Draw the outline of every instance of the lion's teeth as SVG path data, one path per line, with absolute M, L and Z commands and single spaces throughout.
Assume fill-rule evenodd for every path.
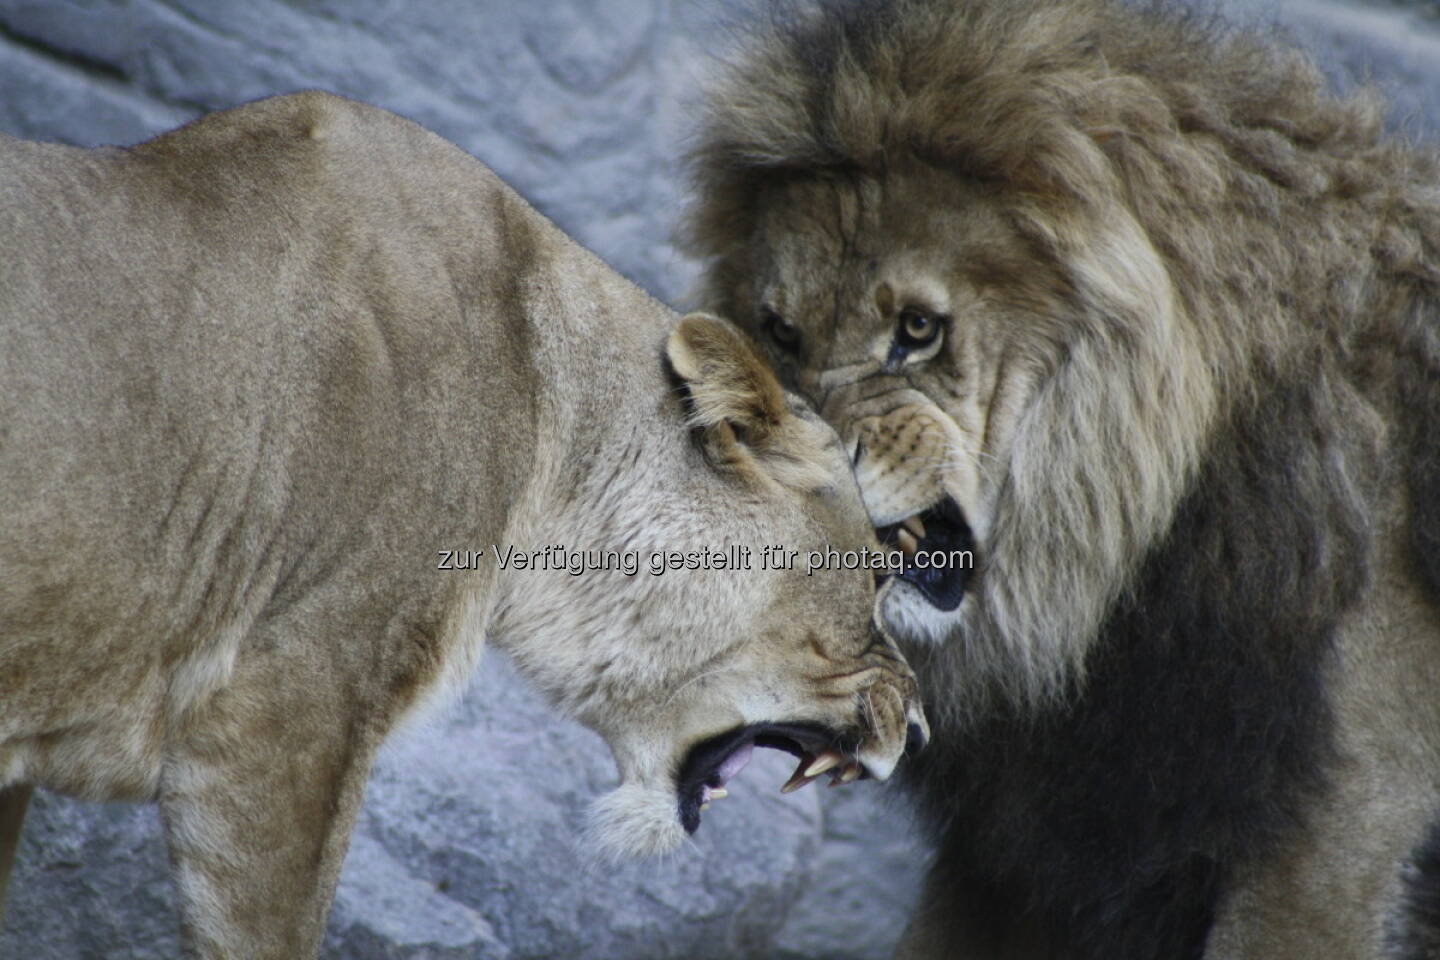
M 921 539 L 925 538 L 925 527 L 919 515 L 913 515 L 902 522 L 902 526 L 914 534 L 916 538 Z
M 841 763 L 846 759 L 838 751 L 827 749 L 820 754 L 804 771 L 804 777 L 817 777 Z
M 714 788 L 709 790 L 707 798 L 707 802 L 710 801 L 722 799 L 728 796 L 728 790 L 721 788 Z
M 704 802 L 700 804 L 699 809 L 702 813 L 710 808 L 710 802 Z
M 918 547 L 918 542 L 914 535 L 912 535 L 908 529 L 902 528 L 896 532 L 896 539 L 897 543 L 903 552 L 909 554 L 915 553 Z

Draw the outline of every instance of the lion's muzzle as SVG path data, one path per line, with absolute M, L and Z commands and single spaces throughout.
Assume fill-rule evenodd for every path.
M 879 541 L 898 559 L 893 575 L 910 586 L 927 605 L 946 613 L 956 610 L 962 601 L 976 562 L 976 535 L 969 512 L 977 507 L 978 479 L 966 439 L 950 417 L 927 399 L 907 389 L 872 398 L 860 406 L 845 432 L 854 451 L 854 471 Z

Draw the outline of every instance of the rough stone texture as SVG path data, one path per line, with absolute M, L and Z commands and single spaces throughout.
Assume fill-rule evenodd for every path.
M 135 142 L 200 113 L 273 93 L 317 86 L 377 103 L 422 123 L 483 159 L 579 240 L 661 298 L 679 299 L 695 272 L 669 245 L 682 197 L 676 164 L 687 122 L 686 102 L 707 62 L 699 51 L 722 35 L 717 0 L 0 0 L 0 131 L 82 144 Z M 745 958 L 852 960 L 885 957 L 901 931 L 923 860 L 902 801 L 871 785 L 778 797 L 789 759 L 765 754 L 708 815 L 694 845 L 666 862 L 596 870 L 576 851 L 576 827 L 588 798 L 614 784 L 613 768 L 598 737 L 549 713 L 502 658 L 491 656 L 461 705 L 389 746 L 372 780 L 336 899 L 324 954 L 349 958 L 563 958 L 578 960 Z M 42 960 L 100 957 L 139 960 L 177 955 L 176 927 L 158 818 L 150 807 L 84 805 L 42 794 L 35 801 L 20 854 L 0 955 Z M 1235 0 L 1221 8 L 1250 23 L 1278 22 L 1318 49 L 1336 77 L 1371 76 L 1396 103 L 1395 127 L 1425 136 L 1440 128 L 1440 37 L 1434 0 L 1397 4 L 1310 0 Z

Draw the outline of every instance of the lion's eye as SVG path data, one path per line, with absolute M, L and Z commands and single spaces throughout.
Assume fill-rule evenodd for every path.
M 897 334 L 897 344 L 908 350 L 923 348 L 934 342 L 941 331 L 942 323 L 940 317 L 912 307 L 908 307 L 900 312 Z
M 763 311 L 763 326 L 767 334 L 780 348 L 789 353 L 798 353 L 801 339 L 800 331 L 793 325 L 786 321 L 773 310 L 766 307 Z

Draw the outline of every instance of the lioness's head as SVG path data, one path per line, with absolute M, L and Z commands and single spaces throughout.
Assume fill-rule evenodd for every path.
M 648 854 L 670 849 L 697 826 L 758 746 L 788 751 L 800 760 L 787 790 L 827 775 L 835 781 L 888 777 L 902 754 L 929 739 L 913 673 L 873 616 L 876 576 L 883 559 L 836 432 L 781 386 L 739 329 L 713 316 L 693 315 L 678 321 L 664 347 L 670 387 L 650 425 L 639 425 L 627 448 L 595 454 L 612 464 L 578 485 L 571 505 L 542 536 L 544 542 L 612 546 L 638 563 L 636 571 L 527 579 L 525 603 L 545 632 L 575 638 L 561 651 L 549 645 L 524 665 L 569 712 L 605 737 L 620 768 L 622 785 L 599 802 L 592 817 L 592 841 L 609 854 Z
M 714 89 L 691 167 L 698 194 L 687 239 L 705 265 L 701 302 L 735 319 L 761 341 L 786 383 L 809 397 L 842 434 L 880 536 L 912 553 L 961 561 L 913 566 L 881 587 L 878 617 L 944 691 L 950 711 L 970 710 L 998 694 L 1032 706 L 1072 689 L 1106 614 L 1170 524 L 1220 414 L 1220 398 L 1249 365 L 1287 363 L 1267 329 L 1286 308 L 1290 278 L 1261 273 L 1251 243 L 1264 245 L 1266 263 L 1286 263 L 1274 219 L 1285 197 L 1264 177 L 1325 179 L 1264 129 L 1247 128 L 1248 70 L 1276 72 L 1253 89 L 1285 89 L 1297 99 L 1289 123 L 1311 123 L 1302 103 L 1325 95 L 1313 69 L 1251 52 L 1239 38 L 1226 48 L 1214 101 L 1197 100 L 1183 83 L 1204 43 L 1170 43 L 1164 30 L 1188 31 L 1184 20 L 1139 29 L 1125 4 L 1103 0 L 1020 0 L 1006 5 L 892 0 L 870 4 L 825 4 L 760 30 Z M 1328 106 L 1296 140 L 1346 137 Z M 1361 106 L 1353 119 L 1355 131 L 1374 123 Z

